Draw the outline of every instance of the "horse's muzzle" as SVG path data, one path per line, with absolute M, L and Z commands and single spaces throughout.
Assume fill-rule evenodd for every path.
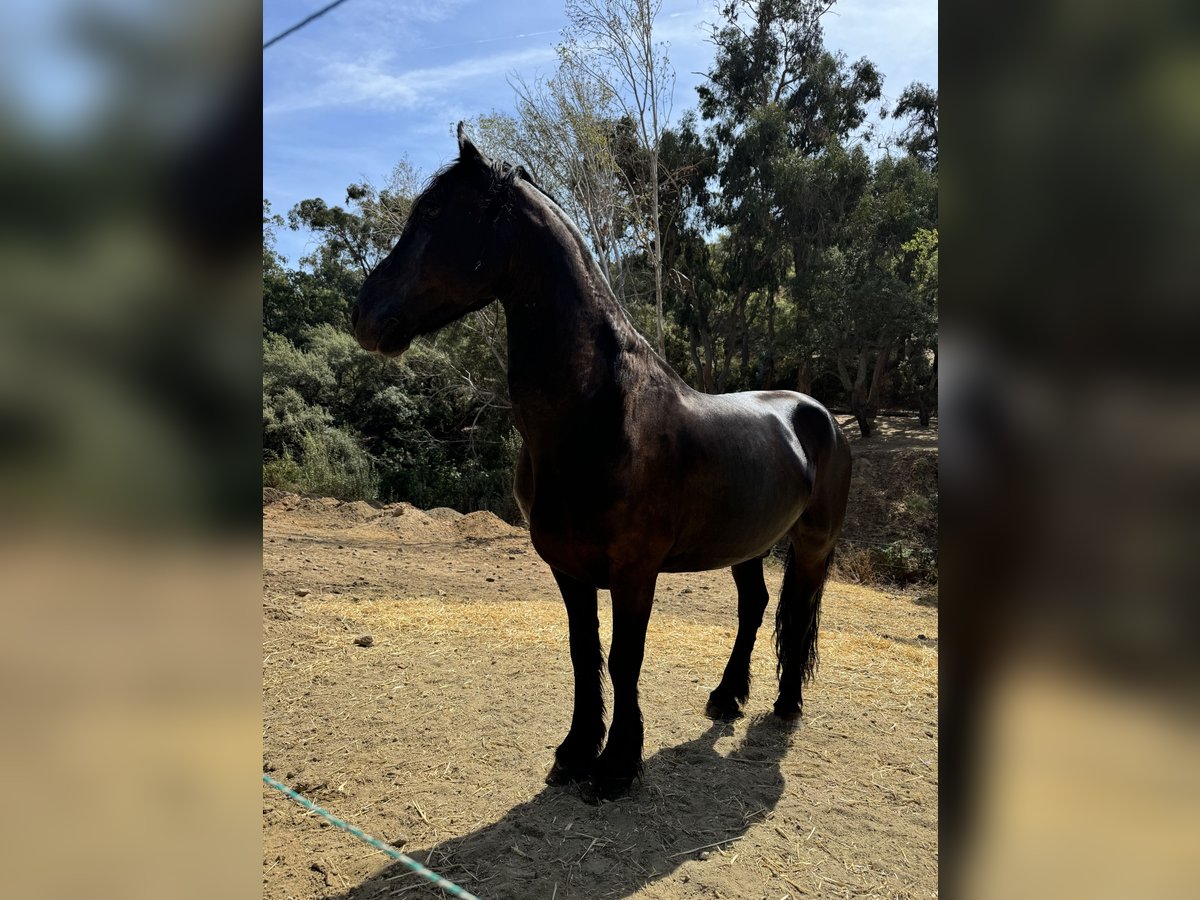
M 405 332 L 397 318 L 391 317 L 381 323 L 368 316 L 362 316 L 356 305 L 351 317 L 354 334 L 360 345 L 366 350 L 390 357 L 398 356 L 406 350 L 411 342 L 411 336 Z

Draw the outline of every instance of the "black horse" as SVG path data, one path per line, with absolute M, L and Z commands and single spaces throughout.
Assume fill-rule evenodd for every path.
M 780 689 L 773 711 L 786 720 L 800 715 L 802 686 L 815 669 L 821 595 L 846 508 L 851 470 L 849 444 L 826 409 L 807 395 L 781 390 L 706 396 L 690 388 L 654 351 L 627 319 L 575 225 L 520 167 L 488 159 L 472 144 L 459 123 L 459 159 L 439 173 L 416 201 L 399 243 L 366 279 L 351 320 L 362 347 L 391 357 L 402 353 L 410 342 L 498 299 L 505 308 L 509 349 L 509 386 L 515 421 L 524 441 L 515 476 L 515 496 L 529 523 L 532 544 L 553 571 L 567 608 L 575 686 L 573 719 L 547 779 L 551 783 L 586 781 L 597 799 L 623 794 L 641 770 L 643 727 L 637 688 L 657 574 L 731 567 L 738 592 L 738 630 L 729 662 L 705 709 L 712 718 L 737 717 L 749 693 L 751 651 L 768 601 L 761 560 L 784 536 L 791 538 L 775 626 Z M 606 745 L 597 606 L 597 589 L 611 590 L 614 635 L 608 663 L 613 686 L 613 713 Z

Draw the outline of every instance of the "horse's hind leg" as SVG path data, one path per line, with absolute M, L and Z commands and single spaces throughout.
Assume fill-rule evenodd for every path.
M 844 435 L 831 421 L 833 440 L 819 456 L 816 481 L 810 502 L 788 534 L 791 540 L 777 612 L 775 636 L 781 689 L 773 709 L 778 716 L 790 720 L 800 716 L 802 704 L 802 685 L 813 677 L 818 659 L 817 645 L 822 597 L 837 540 L 842 529 L 847 507 L 852 467 L 851 453 Z
M 741 709 L 748 696 L 750 685 L 750 661 L 757 634 L 769 597 L 764 578 L 762 559 L 752 559 L 731 567 L 738 594 L 738 628 L 732 652 L 720 683 L 711 693 L 704 712 L 708 717 L 720 720 L 737 718 L 742 715 Z
M 788 553 L 777 613 L 776 638 L 780 690 L 773 711 L 784 720 L 796 719 L 802 712 L 802 685 L 812 678 L 817 664 L 817 643 L 822 595 L 833 551 L 803 538 L 794 537 Z
M 554 764 L 546 779 L 547 783 L 560 785 L 589 778 L 605 735 L 601 672 L 603 665 L 603 653 L 600 645 L 597 606 L 597 589 L 554 570 L 568 613 L 570 650 L 574 675 L 574 708 L 570 731 L 556 751 Z

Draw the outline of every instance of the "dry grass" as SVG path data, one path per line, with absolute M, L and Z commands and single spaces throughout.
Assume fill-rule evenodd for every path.
M 440 597 L 382 597 L 355 601 L 336 595 L 321 597 L 309 607 L 340 623 L 341 635 L 322 625 L 313 626 L 312 648 L 336 652 L 321 663 L 331 667 L 350 658 L 359 649 L 342 637 L 368 633 L 373 636 L 376 662 L 410 657 L 415 645 L 425 644 L 433 657 L 481 634 L 501 634 L 507 648 L 548 648 L 559 652 L 568 640 L 567 620 L 558 601 L 505 600 L 483 603 Z M 882 665 L 917 681 L 936 684 L 937 653 L 923 647 L 906 645 L 872 634 L 825 630 L 820 646 L 833 666 L 870 672 Z M 669 656 L 663 657 L 662 670 L 699 669 L 710 672 L 714 661 L 735 637 L 734 629 L 699 621 L 660 616 L 652 620 L 648 641 L 669 642 Z M 847 612 L 886 595 L 857 584 L 832 584 L 828 596 Z M 755 654 L 755 675 L 762 678 L 770 674 L 773 657 L 769 651 Z M 600 626 L 602 645 L 611 643 L 611 623 L 602 615 Z
M 880 583 L 884 580 L 877 568 L 874 555 L 867 547 L 845 545 L 839 548 L 831 569 L 831 577 L 839 581 L 860 585 Z
M 693 616 L 655 612 L 641 682 L 647 721 L 647 778 L 632 798 L 599 808 L 586 807 L 571 790 L 544 789 L 539 781 L 569 716 L 570 679 L 565 617 L 558 602 L 543 598 L 465 602 L 444 597 L 274 597 L 267 606 L 264 676 L 267 765 L 298 788 L 381 838 L 401 837 L 404 848 L 485 897 L 936 896 L 936 650 L 931 642 L 884 637 L 878 619 L 897 599 L 860 586 L 830 584 L 818 682 L 809 689 L 805 724 L 790 733 L 763 715 L 773 697 L 773 654 L 763 645 L 755 655 L 750 717 L 732 726 L 713 726 L 697 714 L 724 661 L 734 632 L 701 609 Z M 273 800 L 267 802 L 267 896 L 439 896 L 362 848 Z M 353 638 L 370 633 L 374 646 L 357 647 Z M 913 607 L 923 622 L 934 623 L 930 612 Z

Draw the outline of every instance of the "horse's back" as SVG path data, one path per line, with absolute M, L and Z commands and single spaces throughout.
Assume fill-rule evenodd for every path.
M 753 447 L 745 447 L 746 439 L 761 440 L 765 437 L 783 442 L 801 461 L 811 490 L 814 467 L 837 453 L 838 443 L 844 441 L 836 421 L 824 406 L 809 395 L 787 390 L 773 390 L 711 395 L 695 393 L 689 403 L 694 419 L 709 424 L 707 430 L 722 434 L 745 455 Z

